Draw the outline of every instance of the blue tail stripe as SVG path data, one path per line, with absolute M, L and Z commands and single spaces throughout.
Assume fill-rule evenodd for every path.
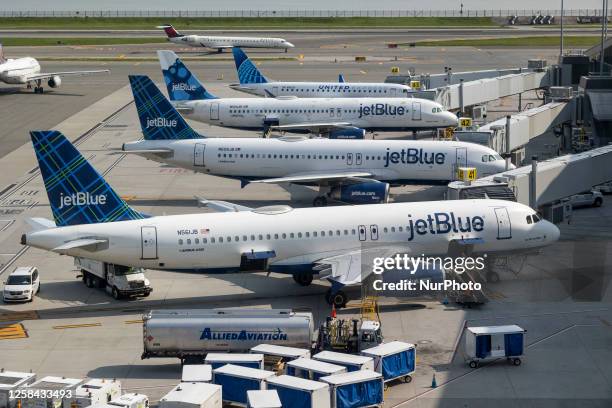
M 203 136 L 194 131 L 185 120 L 165 97 L 148 76 L 138 75 L 130 75 L 129 79 L 143 134 L 146 140 L 165 140 L 188 139 L 196 139 L 203 138 Z
M 166 84 L 169 97 L 173 101 L 184 101 L 210 99 L 218 99 L 217 97 L 208 92 L 196 77 L 191 72 L 177 56 L 174 63 L 166 69 L 162 69 L 162 73 Z
M 147 217 L 134 210 L 127 205 L 106 182 L 103 178 L 63 135 L 57 131 L 34 131 L 30 133 L 56 225 L 61 226 L 140 219 Z
M 239 81 L 242 84 L 267 83 L 268 81 L 265 77 L 252 62 L 248 57 L 244 51 L 237 47 L 233 47 L 232 50 L 238 75 Z

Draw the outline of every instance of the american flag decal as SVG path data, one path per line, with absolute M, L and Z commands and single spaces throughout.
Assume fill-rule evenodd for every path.
M 200 229 L 200 234 L 208 234 L 210 230 L 206 228 L 207 229 Z

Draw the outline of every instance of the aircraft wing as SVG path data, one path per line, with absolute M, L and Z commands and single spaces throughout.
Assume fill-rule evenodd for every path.
M 154 154 L 163 157 L 171 156 L 173 154 L 173 150 L 171 149 L 143 149 L 141 150 L 121 150 L 113 151 L 112 154 L 140 154 L 138 155 L 147 154 Z
M 108 239 L 84 238 L 82 239 L 78 239 L 67 242 L 59 246 L 52 249 L 52 251 L 61 253 L 67 250 L 78 248 L 95 251 L 95 247 L 99 244 L 104 244 L 108 243 Z
M 360 284 L 362 280 L 371 274 L 372 260 L 376 257 L 390 257 L 396 254 L 410 252 L 411 248 L 406 245 L 394 244 L 387 244 L 379 246 L 374 246 L 369 248 L 357 249 L 343 254 L 325 258 L 315 261 L 314 271 L 318 271 L 320 279 L 327 279 L 335 282 L 343 286 Z
M 327 123 L 323 122 L 321 123 L 298 123 L 283 125 L 272 126 L 269 128 L 276 130 L 308 130 L 316 132 L 328 131 L 336 129 L 345 129 L 355 127 L 349 122 L 329 122 Z
M 204 47 L 218 49 L 229 49 L 234 47 L 230 45 L 209 45 L 199 44 L 202 45 Z
M 99 70 L 77 71 L 54 72 L 52 73 L 40 73 L 29 75 L 26 78 L 27 81 L 40 80 L 49 79 L 55 76 L 80 76 L 96 74 L 103 73 L 108 73 L 111 71 L 106 69 L 104 70 Z
M 331 181 L 349 179 L 364 177 L 372 177 L 373 173 L 365 172 L 345 171 L 347 172 L 321 173 L 299 173 L 283 177 L 257 180 L 252 181 L 252 183 L 262 183 L 275 184 L 287 182 L 292 183 L 301 183 L 323 181 Z
M 198 206 L 205 206 L 213 209 L 219 212 L 229 212 L 252 211 L 253 208 L 236 204 L 230 202 L 217 200 L 209 200 L 195 196 L 198 201 Z

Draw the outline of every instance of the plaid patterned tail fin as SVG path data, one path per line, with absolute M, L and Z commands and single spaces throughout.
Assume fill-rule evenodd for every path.
M 124 200 L 120 198 L 104 179 L 64 136 L 60 131 L 32 131 L 30 134 L 45 186 L 56 225 L 61 226 L 142 219 L 146 216 L 130 208 Z
M 130 75 L 129 79 L 143 135 L 146 140 L 165 140 L 188 139 L 198 139 L 204 137 L 193 130 L 189 125 L 166 98 L 148 76 L 136 75 Z

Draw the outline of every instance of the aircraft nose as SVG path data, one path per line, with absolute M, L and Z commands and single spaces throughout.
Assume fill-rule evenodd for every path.
M 517 168 L 517 166 L 510 162 L 508 165 L 508 170 L 512 170 Z M 505 167 L 505 161 L 504 163 L 504 169 Z
M 285 43 L 289 48 L 293 48 L 295 47 L 294 44 L 291 43 L 287 41 Z
M 445 127 L 457 126 L 458 124 L 458 119 L 456 115 L 450 112 L 446 111 L 444 112 L 443 113 L 443 120 L 445 124 Z
M 546 239 L 550 242 L 557 242 L 560 236 L 560 229 L 554 224 L 548 221 L 544 220 L 540 223 L 542 223 L 545 230 Z

